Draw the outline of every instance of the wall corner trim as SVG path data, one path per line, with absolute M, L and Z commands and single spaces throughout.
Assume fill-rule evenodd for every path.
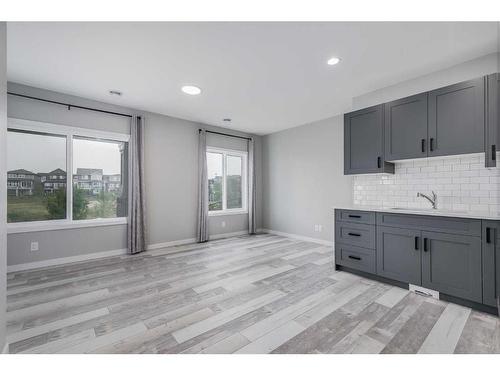
M 331 241 L 324 240 L 300 235 L 283 232 L 273 230 L 264 228 L 263 227 L 262 232 L 281 236 L 290 238 L 295 239 L 311 242 L 319 244 L 326 246 L 333 247 L 333 242 Z

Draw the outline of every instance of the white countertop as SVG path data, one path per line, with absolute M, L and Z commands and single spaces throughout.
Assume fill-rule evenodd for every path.
M 364 211 L 381 212 L 388 213 L 411 214 L 415 215 L 436 216 L 453 217 L 474 219 L 493 220 L 500 220 L 500 213 L 477 212 L 471 211 L 456 211 L 436 209 L 421 209 L 399 208 L 393 208 L 372 206 L 360 205 L 340 205 L 332 207 L 336 209 L 355 210 Z

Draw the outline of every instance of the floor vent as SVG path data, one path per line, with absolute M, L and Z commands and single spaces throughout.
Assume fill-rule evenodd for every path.
M 434 290 L 428 289 L 418 285 L 409 284 L 409 289 L 410 291 L 422 296 L 426 297 L 430 297 L 439 300 L 439 292 Z

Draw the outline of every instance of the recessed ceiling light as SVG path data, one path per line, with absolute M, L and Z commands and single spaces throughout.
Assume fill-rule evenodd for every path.
M 118 96 L 122 96 L 122 92 L 121 92 L 117 90 L 109 90 L 109 94 L 112 95 Z
M 327 61 L 328 66 L 329 65 L 335 65 L 339 63 L 340 62 L 340 58 L 336 57 L 333 57 L 331 58 Z
M 190 85 L 186 85 L 181 88 L 183 92 L 189 95 L 198 95 L 201 93 L 201 89 L 199 87 Z

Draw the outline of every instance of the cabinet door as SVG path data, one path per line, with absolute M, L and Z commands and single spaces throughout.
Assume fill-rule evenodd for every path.
M 497 298 L 500 294 L 500 222 L 490 221 L 483 220 L 482 249 L 482 261 L 483 283 L 483 304 L 497 307 Z
M 422 232 L 423 241 L 422 272 L 422 286 L 439 291 L 446 294 L 478 302 L 482 302 L 481 257 L 481 237 L 466 236 L 429 232 Z
M 345 114 L 344 119 L 344 174 L 352 174 L 394 172 L 394 165 L 384 162 L 383 137 L 383 105 L 379 105 L 354 112 Z
M 421 285 L 421 252 L 422 244 L 420 231 L 415 230 L 395 228 L 379 226 L 377 229 L 377 274 L 381 276 L 404 282 Z
M 385 104 L 385 115 L 384 119 L 385 125 L 385 160 L 397 160 L 424 157 L 427 157 L 427 116 L 427 106 L 428 94 L 424 93 L 394 101 Z
M 485 81 L 485 77 L 460 83 L 429 92 L 429 147 L 428 156 L 434 156 L 464 154 L 484 151 L 485 111 Z
M 495 167 L 497 163 L 496 153 L 500 144 L 500 117 L 499 113 L 500 109 L 500 72 L 487 77 L 487 107 L 486 130 L 485 161 L 485 167 Z

